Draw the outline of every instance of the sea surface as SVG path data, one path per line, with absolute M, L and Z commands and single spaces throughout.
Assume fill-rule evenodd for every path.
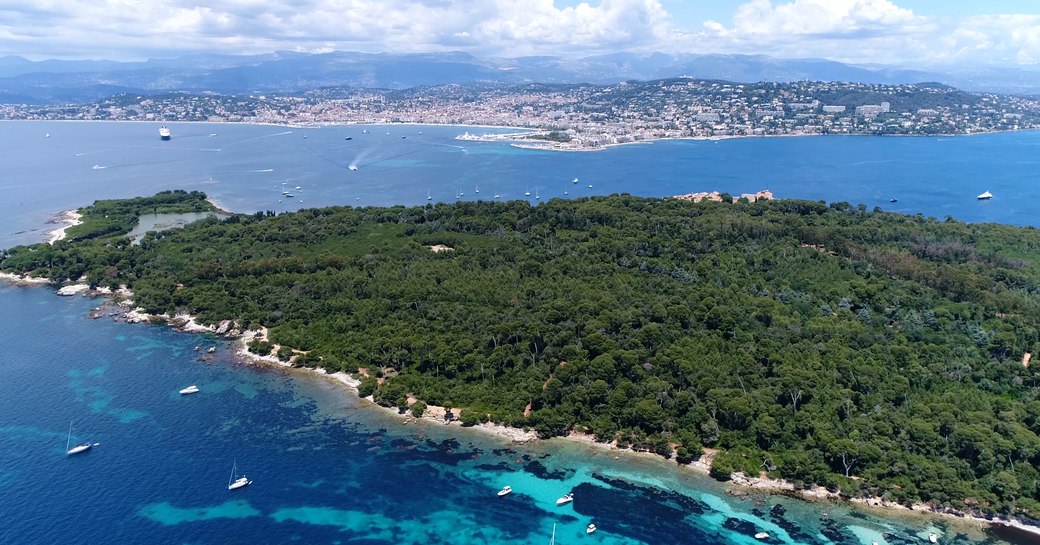
M 804 501 L 734 489 L 661 458 L 621 454 L 563 439 L 522 445 L 472 430 L 405 420 L 353 397 L 342 385 L 310 372 L 255 368 L 234 360 L 226 340 L 89 316 L 101 299 L 56 296 L 52 287 L 0 287 L 0 544 L 109 543 L 216 544 L 548 544 L 580 544 L 756 544 L 755 533 L 768 531 L 770 544 L 926 545 L 929 532 L 939 534 L 940 543 L 1027 543 L 1029 538 L 938 518 Z M 231 211 L 286 210 L 325 205 L 418 204 L 476 197 L 522 198 L 526 190 L 543 198 L 624 192 L 642 195 L 668 195 L 703 190 L 749 192 L 768 187 L 780 196 L 846 201 L 962 220 L 1036 224 L 1030 204 L 1038 195 L 1037 132 L 947 139 L 871 138 L 798 138 L 655 143 L 588 153 L 556 153 L 522 150 L 503 144 L 456 141 L 454 135 L 485 129 L 419 126 L 294 128 L 236 125 L 172 124 L 173 140 L 161 143 L 155 123 L 0 123 L 0 189 L 0 247 L 43 240 L 51 216 L 97 199 L 149 195 L 166 188 L 202 189 Z M 227 491 L 233 467 L 254 481 L 245 489 Z M 69 441 L 95 443 L 89 452 L 70 457 L 64 452 Z M 201 392 L 183 397 L 177 390 L 196 383 Z M 555 499 L 573 491 L 574 502 L 558 507 Z M 974 196 L 989 189 L 997 198 L 978 203 Z M 503 498 L 495 494 L 506 484 L 515 491 Z M 586 535 L 589 522 L 600 529 Z
M 995 535 L 928 516 L 897 517 L 829 503 L 813 503 L 758 493 L 737 497 L 724 485 L 658 457 L 626 455 L 564 439 L 519 445 L 486 433 L 433 423 L 410 422 L 351 396 L 341 384 L 308 371 L 259 369 L 236 362 L 224 340 L 177 332 L 167 327 L 88 318 L 98 298 L 57 296 L 51 288 L 0 285 L 0 385 L 0 543 L 34 545 L 77 542 L 182 544 L 546 544 L 554 531 L 559 544 L 756 544 L 755 532 L 769 532 L 771 544 L 925 545 L 929 532 L 940 535 L 941 543 L 1004 542 Z M 233 467 L 254 482 L 234 492 L 227 489 Z M 71 443 L 93 442 L 88 453 L 65 456 L 72 424 Z M 183 397 L 178 391 L 194 383 L 201 392 Z M 558 507 L 555 500 L 572 491 L 574 502 Z M 508 484 L 514 492 L 499 498 L 496 492 Z M 585 534 L 589 522 L 598 525 L 595 534 Z
M 644 196 L 665 196 L 715 190 L 736 195 L 770 189 L 778 197 L 847 202 L 907 213 L 971 221 L 1040 226 L 1035 203 L 1040 202 L 1040 131 L 953 137 L 892 137 L 842 136 L 669 141 L 619 146 L 596 152 L 558 152 L 521 149 L 504 142 L 485 143 L 455 139 L 461 133 L 510 132 L 505 129 L 412 125 L 372 126 L 347 125 L 306 128 L 236 124 L 171 124 L 172 140 L 160 141 L 157 123 L 0 121 L 0 248 L 46 240 L 47 222 L 62 211 L 83 206 L 97 199 L 145 196 L 167 189 L 202 190 L 231 212 L 282 211 L 333 205 L 408 205 L 478 199 L 526 199 L 532 202 L 621 192 Z M 988 190 L 996 197 L 986 202 L 975 197 Z

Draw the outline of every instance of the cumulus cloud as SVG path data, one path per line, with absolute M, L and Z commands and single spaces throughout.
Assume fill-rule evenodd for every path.
M 1040 15 L 993 15 L 955 18 L 920 15 L 900 5 L 903 0 L 745 0 L 735 4 L 731 18 L 725 20 L 675 19 L 664 6 L 678 6 L 674 0 L 590 0 L 562 7 L 552 0 L 212 0 L 203 4 L 193 0 L 0 0 L 0 54 L 15 54 L 38 58 L 96 58 L 139 59 L 204 51 L 231 54 L 262 53 L 278 50 L 317 52 L 344 50 L 379 52 L 424 52 L 461 50 L 484 56 L 558 55 L 573 56 L 617 51 L 691 53 L 726 53 L 767 54 L 779 57 L 823 57 L 849 62 L 925 65 L 930 63 L 993 62 L 1028 64 L 1040 62 Z
M 780 57 L 821 57 L 853 63 L 876 63 L 909 65 L 918 67 L 959 63 L 984 64 L 1034 64 L 1040 61 L 1040 15 L 995 15 L 964 17 L 922 16 L 898 5 L 898 0 L 750 0 L 736 7 L 730 25 L 712 20 L 704 21 L 700 29 L 686 33 L 683 40 L 684 47 L 704 52 L 765 53 Z
M 792 37 L 821 36 L 849 36 L 857 39 L 866 34 L 882 34 L 889 35 L 907 30 L 922 24 L 923 19 L 914 15 L 912 11 L 899 7 L 889 0 L 797 0 L 791 3 L 774 5 L 770 0 L 754 0 L 738 7 L 733 19 L 735 32 L 751 36 L 788 36 Z
M 700 32 L 689 35 L 690 41 L 702 45 L 715 44 L 716 48 L 736 52 L 749 53 L 766 51 L 779 56 L 813 56 L 863 61 L 865 57 L 875 57 L 866 60 L 877 62 L 891 61 L 897 52 L 899 59 L 923 46 L 915 41 L 922 35 L 934 31 L 934 22 L 897 5 L 891 0 L 795 0 L 788 2 L 765 0 L 751 0 L 739 6 L 734 13 L 732 25 L 728 26 L 716 21 L 706 21 Z
M 670 31 L 669 17 L 659 0 L 604 0 L 558 8 L 552 0 L 215 0 L 201 7 L 195 0 L 101 0 L 38 0 L 34 3 L 0 0 L 0 51 L 34 56 L 81 57 L 144 57 L 171 51 L 215 50 L 226 53 L 257 53 L 280 49 L 311 51 L 336 49 L 374 51 L 435 51 L 460 48 L 483 54 L 515 55 L 528 54 L 568 54 L 620 50 L 651 50 L 665 42 Z

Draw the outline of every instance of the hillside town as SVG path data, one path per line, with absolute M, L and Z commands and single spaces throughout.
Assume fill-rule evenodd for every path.
M 224 95 L 175 93 L 151 96 L 121 94 L 95 103 L 55 106 L 14 104 L 0 105 L 0 119 L 183 121 L 267 123 L 292 125 L 405 123 L 525 128 L 523 134 L 465 134 L 460 137 L 477 140 L 501 139 L 520 140 L 520 145 L 561 150 L 599 149 L 611 145 L 664 139 L 826 135 L 959 135 L 1040 128 L 1040 99 L 1007 95 L 970 93 L 939 84 L 890 85 L 818 82 L 762 83 L 748 84 L 684 78 L 642 82 L 625 82 L 612 85 L 447 85 L 398 90 L 346 88 L 327 88 L 289 94 Z

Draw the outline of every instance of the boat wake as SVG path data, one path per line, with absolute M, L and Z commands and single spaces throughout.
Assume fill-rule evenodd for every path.
M 367 148 L 363 150 L 349 163 L 348 168 L 349 170 L 354 171 L 358 170 L 359 165 L 372 150 L 374 148 Z
M 273 168 L 270 168 L 266 169 L 259 169 L 249 170 L 245 172 L 256 173 L 269 172 L 273 172 L 274 170 Z

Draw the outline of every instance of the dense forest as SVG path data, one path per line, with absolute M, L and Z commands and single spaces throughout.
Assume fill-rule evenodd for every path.
M 727 204 L 617 196 L 544 202 L 465 202 L 414 207 L 313 209 L 277 215 L 271 212 L 204 220 L 184 228 L 146 235 L 138 246 L 116 233 L 0 251 L 0 269 L 67 280 L 86 276 L 93 285 L 129 285 L 137 303 L 152 313 L 186 311 L 209 323 L 232 318 L 244 328 L 269 327 L 271 343 L 254 342 L 251 349 L 264 354 L 276 344 L 297 363 L 364 375 L 361 390 L 386 406 L 434 404 L 461 408 L 465 424 L 492 420 L 554 436 L 581 429 L 595 437 L 689 461 L 708 447 L 719 449 L 712 470 L 721 479 L 736 471 L 782 477 L 800 485 L 820 484 L 853 495 L 995 513 L 1040 515 L 1040 376 L 1028 363 L 1039 348 L 1040 230 L 887 213 L 860 206 L 789 200 Z M 453 250 L 430 251 L 438 243 Z

